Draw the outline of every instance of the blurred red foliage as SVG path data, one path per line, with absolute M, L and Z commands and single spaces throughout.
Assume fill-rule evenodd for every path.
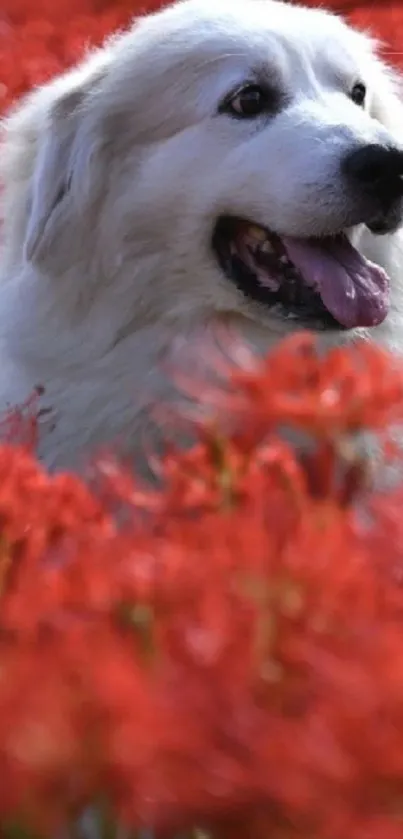
M 162 488 L 148 489 L 109 458 L 101 461 L 89 487 L 73 475 L 47 476 L 25 447 L 0 447 L 0 822 L 4 836 L 22 824 L 48 835 L 67 826 L 91 802 L 133 835 L 147 825 L 159 838 L 207 832 L 212 837 L 239 839 L 401 839 L 403 827 L 403 587 L 403 485 L 382 493 L 371 487 L 365 458 L 358 453 L 356 434 L 371 429 L 385 443 L 384 429 L 403 420 L 403 368 L 379 349 L 367 345 L 318 357 L 312 339 L 302 336 L 285 343 L 264 362 L 233 371 L 228 389 L 212 389 L 205 395 L 232 419 L 232 434 L 225 436 L 212 421 L 200 424 L 198 444 L 188 452 L 170 451 L 160 464 Z M 298 451 L 278 437 L 279 424 L 308 435 L 309 445 Z M 397 459 L 397 453 L 387 446 L 384 457 Z

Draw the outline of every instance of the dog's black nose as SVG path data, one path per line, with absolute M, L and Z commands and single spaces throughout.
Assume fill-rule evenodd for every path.
M 350 152 L 343 162 L 343 170 L 351 185 L 370 197 L 379 199 L 385 206 L 403 196 L 403 151 L 396 148 L 374 144 L 370 144 Z

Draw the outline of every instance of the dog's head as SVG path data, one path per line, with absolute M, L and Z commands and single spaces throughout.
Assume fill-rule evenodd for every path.
M 17 173 L 18 148 L 10 152 L 14 173 L 25 185 L 8 217 L 9 265 L 19 259 L 16 250 L 24 240 L 24 260 L 59 285 L 60 297 L 85 311 L 97 304 L 111 341 L 144 324 L 208 319 L 220 313 L 251 321 L 277 335 L 294 326 L 336 331 L 377 325 L 387 316 L 389 288 L 386 273 L 363 258 L 351 243 L 364 226 L 378 236 L 394 231 L 403 219 L 403 121 L 394 78 L 375 54 L 373 42 L 332 14 L 267 0 L 186 0 L 140 21 L 86 61 L 82 67 L 33 95 L 27 104 L 9 120 L 9 147 L 25 134 L 34 149 L 31 171 Z

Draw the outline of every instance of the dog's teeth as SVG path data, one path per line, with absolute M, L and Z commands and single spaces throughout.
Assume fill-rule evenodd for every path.
M 256 241 L 264 243 L 267 237 L 267 235 L 263 228 L 251 224 L 248 228 L 248 234 Z
M 270 241 L 266 238 L 265 239 L 259 248 L 259 252 L 266 254 L 271 254 L 275 251 Z

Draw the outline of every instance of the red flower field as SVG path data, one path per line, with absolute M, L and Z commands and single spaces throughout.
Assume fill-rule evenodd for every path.
M 381 350 L 365 345 L 319 357 L 309 335 L 285 343 L 266 362 L 232 370 L 228 388 L 206 391 L 205 397 L 231 418 L 231 434 L 206 421 L 197 429 L 198 443 L 188 452 L 169 451 L 159 465 L 162 488 L 150 490 L 111 458 L 102 459 L 86 483 L 71 475 L 48 476 L 36 462 L 34 403 L 4 419 L 0 457 L 0 837 L 78 836 L 77 820 L 89 806 L 98 814 L 98 837 L 105 839 L 152 829 L 156 838 L 222 839 L 403 839 L 403 483 L 379 489 L 360 441 L 361 432 L 374 434 L 386 465 L 397 471 L 403 467 L 389 430 L 403 421 L 403 367 Z M 75 61 L 89 42 L 97 42 L 136 11 L 133 3 L 98 0 L 2 0 L 0 15 L 0 83 L 1 111 L 24 91 Z M 391 60 L 398 62 L 403 35 L 403 6 L 383 3 L 349 10 L 353 19 L 389 39 Z M 278 426 L 287 426 L 308 440 L 302 452 L 279 437 Z
M 264 363 L 233 371 L 229 388 L 205 393 L 232 422 L 232 434 L 226 437 L 216 425 L 201 424 L 198 444 L 187 453 L 171 452 L 160 463 L 162 489 L 149 490 L 109 458 L 100 462 L 89 487 L 73 476 L 48 477 L 25 446 L 0 448 L 0 824 L 3 837 L 73 834 L 75 819 L 91 804 L 100 812 L 100 836 L 114 836 L 117 824 L 133 835 L 150 826 L 158 837 L 196 834 L 235 839 L 401 839 L 403 826 L 403 587 L 403 485 L 383 493 L 373 488 L 366 458 L 358 452 L 356 439 L 362 429 L 374 431 L 389 463 L 402 464 L 384 429 L 403 422 L 403 368 L 371 345 L 318 358 L 312 339 L 301 336 L 286 343 Z M 306 435 L 310 445 L 300 454 L 278 437 L 279 423 Z M 8 430 L 33 432 L 30 417 L 19 416 L 7 425 Z

